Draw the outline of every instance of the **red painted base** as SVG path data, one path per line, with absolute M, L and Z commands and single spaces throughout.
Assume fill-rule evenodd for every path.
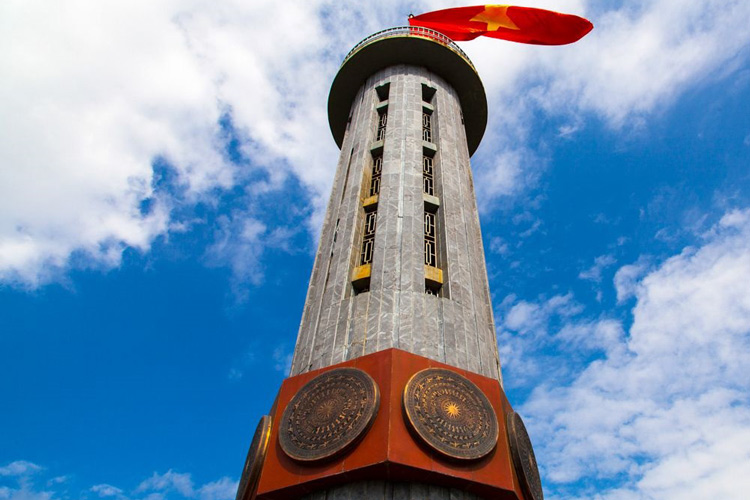
M 255 498 L 260 499 L 292 499 L 323 488 L 361 480 L 374 480 L 411 481 L 457 488 L 488 498 L 497 499 L 520 500 L 524 498 L 513 468 L 506 428 L 506 416 L 512 409 L 497 380 L 479 375 L 396 349 L 389 349 L 380 352 L 286 379 L 282 384 L 272 415 L 273 423 L 268 451 Z M 371 428 L 355 447 L 340 457 L 322 464 L 302 464 L 290 459 L 282 450 L 278 441 L 279 422 L 287 404 L 303 385 L 319 374 L 338 367 L 356 367 L 368 373 L 379 385 L 381 396 L 380 408 Z M 409 432 L 402 407 L 402 395 L 404 387 L 412 375 L 421 370 L 430 367 L 446 368 L 458 372 L 476 384 L 489 399 L 498 417 L 499 437 L 495 450 L 480 460 L 469 462 L 458 462 L 444 458 L 426 446 Z

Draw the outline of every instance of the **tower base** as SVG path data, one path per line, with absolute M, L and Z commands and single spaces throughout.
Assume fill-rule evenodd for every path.
M 282 384 L 273 410 L 270 437 L 256 492 L 248 498 L 267 499 L 318 498 L 316 492 L 339 492 L 347 498 L 360 498 L 353 495 L 355 491 L 372 491 L 361 498 L 413 498 L 396 492 L 419 490 L 420 498 L 433 498 L 423 494 L 434 489 L 436 498 L 455 498 L 450 489 L 468 494 L 460 498 L 484 498 L 521 500 L 525 498 L 514 467 L 505 417 L 513 411 L 498 381 L 397 349 L 389 349 L 286 379 Z M 358 442 L 341 453 L 324 460 L 304 462 L 290 458 L 280 444 L 279 433 L 289 432 L 289 424 L 282 419 L 286 409 L 305 384 L 322 374 L 343 367 L 356 368 L 371 376 L 379 389 L 379 407 L 371 425 Z M 480 458 L 469 460 L 446 456 L 417 434 L 405 410 L 404 389 L 415 374 L 429 368 L 441 368 L 468 379 L 485 396 L 497 418 L 497 440 L 493 449 Z

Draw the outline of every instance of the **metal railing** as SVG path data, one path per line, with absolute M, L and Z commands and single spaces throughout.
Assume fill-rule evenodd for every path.
M 474 65 L 465 53 L 455 42 L 445 35 L 437 31 L 428 28 L 408 26 L 390 28 L 377 32 L 367 37 L 358 43 L 347 55 L 342 63 L 342 66 L 356 53 L 364 47 L 380 39 L 398 36 L 414 36 L 428 39 L 443 45 L 457 54 L 461 57 L 474 69 Z

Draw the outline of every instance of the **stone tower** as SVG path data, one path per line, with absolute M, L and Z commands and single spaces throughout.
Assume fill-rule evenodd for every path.
M 330 127 L 341 152 L 314 265 L 289 378 L 284 382 L 272 411 L 259 423 L 238 491 L 238 500 L 254 498 L 367 499 L 542 498 L 532 450 L 519 416 L 513 412 L 503 392 L 496 337 L 470 162 L 487 126 L 487 102 L 481 81 L 469 58 L 446 36 L 424 28 L 404 27 L 378 32 L 359 43 L 346 57 L 332 85 L 328 106 Z

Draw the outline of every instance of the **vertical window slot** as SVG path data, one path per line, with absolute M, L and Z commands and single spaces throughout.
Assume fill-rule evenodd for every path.
M 437 255 L 436 224 L 436 214 L 429 212 L 424 212 L 424 264 L 433 267 L 437 267 Z
M 377 212 L 374 211 L 366 213 L 365 220 L 364 236 L 360 261 L 360 265 L 371 264 L 373 260 L 373 252 L 374 242 L 377 220 Z
M 382 102 L 388 100 L 390 84 L 390 82 L 387 82 L 375 88 L 376 93 L 380 102 Z
M 433 196 L 435 195 L 434 182 L 434 169 L 433 158 L 425 155 L 423 158 L 423 192 L 428 195 Z
M 387 108 L 384 109 L 380 111 L 379 110 L 378 123 L 376 137 L 376 141 L 380 141 L 384 140 L 387 122 Z
M 422 100 L 427 103 L 432 103 L 432 101 L 436 92 L 435 88 L 423 83 L 421 87 L 422 87 Z
M 423 110 L 422 119 L 422 124 L 423 140 L 427 142 L 433 142 L 432 137 L 433 139 L 432 128 L 432 114 L 427 110 Z
M 380 191 L 380 185 L 382 173 L 382 168 L 383 160 L 382 155 L 377 157 L 373 159 L 373 164 L 371 180 L 369 194 L 371 196 L 378 195 Z

